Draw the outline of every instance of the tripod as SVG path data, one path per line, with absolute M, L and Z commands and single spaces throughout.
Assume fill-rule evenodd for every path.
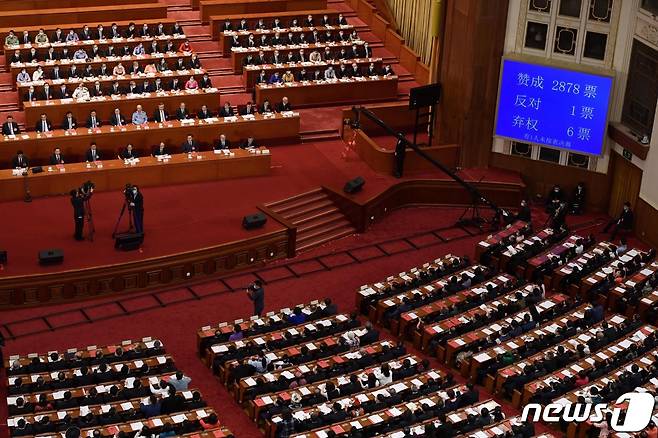
M 91 206 L 90 197 L 87 197 L 84 202 L 85 208 L 85 212 L 84 219 L 87 223 L 87 237 L 90 241 L 94 241 L 95 229 L 95 224 L 94 226 L 92 211 Z
M 128 199 L 124 199 L 124 202 L 122 207 L 112 235 L 114 239 L 118 233 L 118 229 L 122 218 L 127 208 L 128 212 L 129 224 L 129 228 L 127 232 L 131 233 L 135 231 L 135 228 L 133 222 L 132 208 L 129 203 Z

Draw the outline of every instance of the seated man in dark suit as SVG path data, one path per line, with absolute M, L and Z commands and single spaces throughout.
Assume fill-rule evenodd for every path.
M 277 106 L 277 112 L 281 112 L 290 111 L 292 110 L 292 108 L 287 97 L 285 95 Z
M 257 143 L 252 135 L 248 135 L 250 136 L 242 143 L 241 147 L 242 149 L 246 149 L 257 148 L 258 144 Z
M 138 156 L 137 152 L 133 149 L 133 145 L 132 144 L 128 144 L 121 152 L 120 154 L 120 158 L 125 160 L 138 158 Z
M 59 147 L 58 147 L 54 149 L 53 153 L 50 158 L 50 164 L 53 165 L 57 165 L 64 164 L 64 160 Z
M 52 130 L 52 124 L 47 118 L 46 114 L 42 113 L 40 117 L 40 119 L 35 125 L 35 131 L 39 132 L 40 133 L 47 132 L 51 132 Z
M 78 128 L 77 127 L 77 121 L 70 110 L 66 114 L 64 119 L 62 123 L 62 129 L 66 130 L 70 130 Z
M 197 115 L 198 119 L 203 120 L 213 117 L 213 115 L 212 111 L 208 109 L 207 105 L 204 104 L 198 112 Z
M 36 91 L 35 90 L 34 86 L 31 85 L 28 89 L 28 91 L 24 96 L 23 101 L 28 102 L 33 102 L 38 100 L 38 95 Z
M 2 128 L 2 134 L 5 136 L 16 135 L 20 133 L 20 130 L 18 125 L 14 120 L 12 115 L 8 115 L 5 123 L 3 123 Z
M 187 153 L 198 152 L 199 150 L 199 145 L 192 134 L 188 134 L 186 140 L 183 144 L 181 148 L 182 148 L 182 152 Z
M 169 115 L 165 108 L 165 107 L 164 103 L 159 103 L 158 107 L 154 113 L 153 118 L 157 123 L 162 123 L 168 120 L 169 120 Z
M 164 142 L 160 142 L 158 146 L 154 150 L 152 155 L 155 157 L 164 155 L 168 155 L 169 153 Z
M 251 101 L 249 101 L 245 106 L 239 109 L 239 114 L 242 115 L 247 115 L 254 114 L 256 113 L 256 109 L 254 105 L 253 105 Z
M 27 168 L 29 167 L 29 163 L 28 159 L 24 154 L 22 150 L 18 150 L 15 157 L 13 158 L 12 163 L 12 168 Z
M 214 150 L 230 149 L 230 142 L 226 137 L 224 134 L 221 134 L 218 141 L 214 147 Z
M 230 102 L 225 102 L 222 108 L 220 109 L 219 114 L 220 117 L 230 117 L 234 115 L 234 112 Z
M 97 148 L 97 146 L 95 142 L 91 143 L 90 148 L 86 151 L 85 158 L 87 162 L 93 162 L 100 161 L 101 159 L 100 153 Z
M 121 115 L 120 110 L 119 108 L 115 108 L 114 112 L 111 117 L 110 120 L 112 126 L 125 126 L 126 122 L 124 117 Z
M 185 120 L 190 118 L 190 116 L 189 111 L 188 111 L 184 102 L 181 102 L 178 109 L 176 111 L 175 116 L 177 120 Z
M 91 110 L 89 117 L 88 117 L 86 126 L 91 129 L 100 128 L 101 126 L 101 122 L 99 118 L 97 117 L 96 110 Z

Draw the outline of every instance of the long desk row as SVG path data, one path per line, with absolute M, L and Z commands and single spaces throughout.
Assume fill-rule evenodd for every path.
M 199 7 L 201 14 L 202 22 L 208 22 L 211 15 L 242 14 L 257 12 L 267 12 L 290 11 L 316 9 L 326 9 L 327 5 L 327 0 L 244 0 L 237 2 L 234 0 L 192 0 L 192 4 L 194 8 Z
M 118 32 L 123 36 L 131 24 L 135 24 L 137 31 L 141 30 L 144 24 L 148 25 L 152 30 L 162 24 L 165 34 L 181 33 L 181 31 L 174 32 L 176 21 L 172 19 L 162 18 L 156 19 L 130 20 L 121 21 L 113 20 L 109 21 L 87 22 L 75 24 L 69 24 L 65 29 L 80 33 L 86 24 L 91 31 L 93 37 L 101 39 L 98 33 L 98 26 L 103 26 L 103 36 L 108 37 L 111 35 L 111 25 L 116 23 Z M 30 40 L 33 41 L 41 28 L 50 38 L 55 39 L 55 32 L 62 27 L 57 22 L 55 24 L 32 26 L 28 26 L 0 28 L 0 40 L 5 41 L 10 31 L 14 31 L 15 34 L 21 41 L 23 32 L 27 31 Z
M 213 15 L 209 18 L 211 30 L 212 38 L 216 40 L 220 39 L 225 31 L 239 29 L 243 19 L 247 30 L 252 29 L 257 29 L 261 20 L 264 27 L 273 29 L 286 27 L 290 25 L 294 19 L 301 25 L 310 14 L 318 24 L 321 24 L 320 20 L 326 16 L 330 23 L 338 25 L 341 20 L 343 25 L 347 24 L 341 12 L 331 9 L 323 9 L 317 10 L 313 10 L 296 10 L 276 12 L 266 12 L 242 14 Z M 274 25 L 274 19 L 278 19 L 280 24 L 277 26 Z M 231 29 L 226 29 L 228 24 Z
M 60 74 L 62 78 L 67 78 L 71 76 L 70 71 L 72 66 L 75 65 L 78 72 L 78 76 L 83 74 L 85 68 L 90 65 L 93 70 L 99 71 L 104 64 L 110 72 L 116 65 L 121 63 L 127 72 L 136 61 L 142 70 L 147 64 L 159 64 L 163 58 L 170 69 L 180 69 L 179 64 L 182 58 L 182 67 L 188 68 L 192 55 L 191 53 L 171 52 L 158 54 L 135 56 L 118 56 L 94 58 L 88 61 L 82 60 L 73 60 L 45 61 L 30 63 L 19 63 L 11 65 L 12 80 L 15 82 L 19 73 L 24 69 L 31 76 L 34 71 L 41 67 L 46 78 L 52 78 L 55 66 L 59 66 Z
M 341 104 L 353 102 L 364 102 L 396 99 L 398 95 L 398 76 L 382 77 L 377 76 L 325 81 L 318 81 L 296 82 L 272 85 L 266 84 L 258 84 L 255 88 L 255 101 L 260 105 L 266 100 L 273 102 L 280 102 L 283 97 L 288 97 L 291 103 L 297 108 L 315 105 Z
M 157 79 L 161 80 L 160 84 L 163 90 L 170 90 L 173 79 L 178 79 L 179 86 L 182 87 L 191 75 L 199 82 L 206 70 L 200 69 L 190 69 L 178 71 L 178 70 L 144 74 L 146 73 L 120 75 L 98 76 L 79 78 L 72 78 L 55 80 L 49 79 L 45 80 L 20 84 L 18 88 L 19 98 L 27 100 L 29 88 L 34 87 L 36 98 L 30 100 L 51 100 L 61 96 L 61 85 L 65 85 L 67 91 L 70 95 L 80 83 L 85 84 L 90 93 L 95 92 L 94 87 L 94 82 L 99 81 L 102 94 L 107 95 L 111 94 L 112 83 L 116 82 L 119 84 L 120 94 L 126 94 L 131 81 L 135 81 L 136 85 L 139 87 L 143 85 L 144 81 L 148 81 L 150 86 L 154 86 Z M 47 99 L 44 92 L 44 84 L 48 84 L 51 96 Z
M 346 67 L 351 69 L 351 64 L 356 63 L 361 72 L 369 65 L 374 64 L 377 71 L 381 71 L 382 63 L 382 58 L 363 58 L 361 59 L 339 60 L 316 62 L 299 62 L 276 64 L 255 65 L 253 66 L 249 65 L 244 67 L 243 72 L 243 82 L 248 90 L 252 90 L 258 82 L 261 72 L 265 72 L 266 78 L 268 78 L 275 73 L 283 74 L 287 71 L 291 71 L 297 79 L 299 74 L 304 69 L 309 80 L 313 79 L 315 71 L 319 71 L 321 75 L 320 78 L 324 80 L 324 71 L 331 65 L 335 70 L 339 69 L 341 65 L 345 65 Z
M 10 162 L 17 150 L 22 150 L 33 165 L 47 164 L 54 148 L 59 147 L 67 163 L 84 159 L 85 153 L 91 142 L 96 142 L 99 150 L 110 150 L 115 151 L 129 143 L 133 145 L 134 149 L 148 155 L 153 147 L 161 141 L 176 148 L 185 140 L 188 134 L 192 133 L 200 144 L 201 150 L 207 150 L 209 144 L 214 144 L 220 134 L 224 133 L 231 142 L 253 135 L 258 141 L 276 144 L 299 141 L 300 119 L 298 115 L 288 117 L 280 114 L 262 115 L 258 114 L 252 117 L 238 116 L 233 119 L 210 119 L 185 122 L 174 120 L 161 124 L 152 122 L 142 127 L 128 125 L 121 128 L 109 126 L 103 126 L 95 130 L 80 128 L 73 132 L 57 129 L 48 134 L 41 134 L 34 132 L 23 133 L 13 138 L 4 136 L 4 141 L 0 140 L 0 162 Z
M 65 117 L 67 112 L 71 111 L 78 120 L 87 120 L 91 111 L 95 109 L 99 120 L 106 121 L 110 120 L 117 107 L 120 111 L 127 123 L 138 104 L 150 115 L 154 113 L 160 103 L 164 103 L 166 111 L 172 114 L 178 109 L 181 103 L 185 103 L 186 107 L 191 114 L 195 114 L 204 104 L 213 109 L 219 106 L 220 90 L 213 88 L 201 90 L 194 90 L 155 92 L 118 96 L 106 96 L 94 97 L 89 100 L 55 99 L 48 101 L 33 101 L 24 103 L 26 125 L 30 128 L 35 127 L 40 118 L 41 114 L 45 114 L 50 121 L 57 123 Z
M 12 62 L 12 55 L 18 54 L 24 63 L 31 54 L 31 51 L 34 47 L 38 60 L 45 60 L 51 46 L 55 55 L 61 58 L 64 48 L 68 49 L 69 58 L 79 49 L 83 49 L 89 56 L 93 58 L 92 53 L 93 46 L 97 46 L 100 52 L 105 54 L 110 46 L 116 46 L 114 51 L 118 54 L 120 52 L 117 48 L 121 48 L 128 47 L 132 50 L 137 45 L 142 44 L 148 53 L 154 41 L 160 50 L 165 49 L 167 43 L 171 42 L 177 48 L 187 37 L 181 33 L 176 35 L 168 35 L 153 37 L 117 38 L 93 40 L 87 40 L 74 42 L 38 44 L 33 44 L 5 45 L 4 48 L 6 55 L 5 60 L 6 66 L 10 66 Z
M 78 163 L 49 167 L 42 173 L 22 175 L 14 175 L 12 170 L 0 170 L 0 200 L 4 201 L 24 199 L 26 183 L 32 196 L 61 195 L 89 180 L 93 180 L 97 190 L 117 190 L 123 188 L 127 182 L 143 186 L 171 185 L 231 178 L 259 176 L 270 174 L 271 154 L 263 152 L 259 149 L 253 152 L 240 149 L 230 151 L 230 155 L 222 153 L 204 152 L 192 154 L 173 154 L 170 159 L 159 159 L 155 157 L 142 157 L 136 164 L 126 164 L 123 160 L 117 159 L 94 163 Z
M 231 65 L 235 74 L 241 74 L 244 66 L 249 55 L 252 55 L 255 63 L 255 57 L 262 51 L 268 59 L 271 59 L 275 51 L 278 51 L 280 56 L 285 59 L 289 53 L 298 54 L 302 49 L 307 58 L 313 50 L 324 51 L 327 46 L 333 51 L 343 48 L 347 51 L 354 44 L 361 47 L 364 44 L 362 40 L 358 42 L 334 42 L 328 43 L 294 44 L 275 46 L 252 47 L 250 48 L 235 47 L 231 48 Z
M 348 25 L 342 26 L 328 26 L 306 27 L 289 28 L 265 29 L 234 31 L 224 31 L 219 39 L 220 49 L 224 56 L 228 56 L 233 47 L 247 47 L 249 35 L 253 35 L 256 42 L 260 42 L 263 35 L 269 41 L 277 33 L 283 38 L 287 39 L 291 35 L 298 40 L 301 34 L 307 41 L 312 42 L 308 39 L 316 30 L 319 38 L 324 41 L 329 36 L 329 41 L 335 41 L 342 30 L 346 38 L 354 30 L 354 26 Z M 234 37 L 238 37 L 236 42 Z
M 20 23 L 21 27 L 57 24 L 93 22 L 105 22 L 113 20 L 131 19 L 136 20 L 166 18 L 168 5 L 159 3 L 133 3 L 129 4 L 122 4 L 120 8 L 113 5 L 77 7 L 39 10 L 27 9 L 0 12 L 0 27 L 8 28 Z

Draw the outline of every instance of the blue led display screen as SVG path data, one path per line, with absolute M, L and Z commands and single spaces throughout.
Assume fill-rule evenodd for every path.
M 502 74 L 498 104 L 495 135 L 525 142 L 529 142 L 592 155 L 601 155 L 605 136 L 609 103 L 611 96 L 613 81 L 611 77 L 597 75 L 507 59 L 503 61 Z

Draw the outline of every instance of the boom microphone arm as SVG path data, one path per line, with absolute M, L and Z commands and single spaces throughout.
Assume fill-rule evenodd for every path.
M 407 147 L 411 148 L 419 155 L 445 173 L 462 186 L 472 195 L 474 202 L 480 202 L 492 209 L 497 217 L 504 212 L 498 206 L 481 194 L 477 188 L 464 180 L 444 165 L 426 153 L 416 145 L 407 140 L 403 133 L 396 131 L 388 125 L 371 111 L 364 107 L 355 107 L 351 107 L 356 116 L 353 124 L 353 128 L 360 129 L 360 116 L 363 115 L 375 123 L 391 135 L 395 137 Z

